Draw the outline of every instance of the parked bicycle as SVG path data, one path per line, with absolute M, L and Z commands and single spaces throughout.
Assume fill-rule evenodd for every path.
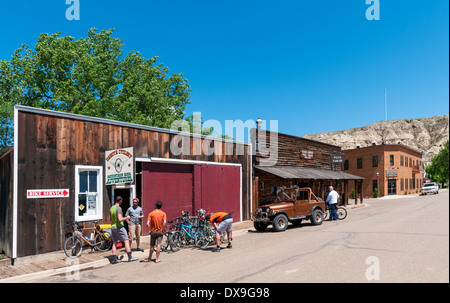
M 336 209 L 337 215 L 339 220 L 342 220 L 346 218 L 347 216 L 347 210 L 342 206 L 335 206 L 338 208 Z M 325 220 L 330 214 L 330 210 L 329 205 L 330 204 L 326 203 L 326 209 L 323 215 L 323 219 Z
M 208 245 L 205 235 L 199 231 L 198 225 L 194 225 L 189 218 L 189 212 L 183 211 L 182 216 L 174 219 L 177 223 L 176 230 L 172 234 L 170 238 L 170 244 L 171 250 L 175 252 L 179 250 L 183 246 L 191 245 L 193 244 L 200 248 L 205 247 Z
M 112 246 L 112 240 L 109 231 L 108 235 L 108 225 L 110 230 L 110 225 L 105 224 L 99 225 L 95 222 L 96 227 L 89 228 L 85 228 L 77 222 L 72 223 L 67 223 L 65 227 L 72 230 L 72 236 L 66 239 L 64 246 L 64 251 L 66 255 L 70 258 L 78 258 L 81 254 L 84 246 L 89 246 L 91 249 L 91 253 L 96 250 L 101 251 L 108 251 Z M 85 235 L 86 232 L 90 234 L 90 238 Z
M 171 238 L 177 226 L 175 220 L 171 220 L 173 221 L 169 221 L 166 223 L 165 230 L 163 240 L 161 246 L 161 251 L 169 251 L 170 249 L 170 244 Z

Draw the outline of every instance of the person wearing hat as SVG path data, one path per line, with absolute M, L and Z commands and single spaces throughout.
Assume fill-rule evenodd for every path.
M 139 199 L 134 197 L 133 201 L 133 205 L 129 207 L 127 211 L 126 212 L 125 216 L 129 216 L 130 218 L 128 221 L 130 248 L 132 243 L 133 237 L 137 238 L 136 239 L 137 250 L 142 252 L 144 251 L 140 246 L 140 239 L 142 228 L 141 220 L 144 216 L 142 208 L 139 205 Z

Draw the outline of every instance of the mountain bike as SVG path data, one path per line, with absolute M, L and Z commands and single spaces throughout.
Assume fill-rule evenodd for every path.
M 346 218 L 347 216 L 347 210 L 342 206 L 335 206 L 337 207 L 336 209 L 337 215 L 339 220 L 342 220 Z M 330 204 L 326 203 L 326 209 L 323 215 L 323 219 L 325 220 L 330 214 L 330 210 L 329 205 Z
M 176 223 L 173 222 L 176 220 L 171 220 L 173 221 L 168 221 L 165 228 L 164 237 L 161 246 L 161 251 L 169 251 L 170 249 L 170 244 L 171 238 L 176 228 Z
M 204 233 L 199 229 L 198 225 L 194 225 L 189 219 L 189 212 L 183 212 L 183 215 L 174 219 L 174 221 L 177 221 L 177 225 L 176 229 L 172 234 L 170 238 L 170 244 L 171 250 L 175 252 L 179 250 L 182 246 L 191 245 L 193 244 L 200 248 L 206 247 L 209 243 Z
M 101 251 L 105 251 L 109 250 L 112 246 L 112 240 L 105 230 L 105 225 L 97 225 L 97 222 L 93 223 L 97 226 L 96 227 L 86 228 L 79 224 L 79 222 L 72 223 L 67 223 L 65 227 L 72 230 L 72 236 L 66 239 L 64 246 L 64 251 L 66 255 L 70 258 L 78 258 L 81 254 L 84 246 L 89 246 L 91 249 L 91 254 L 96 250 Z M 90 237 L 88 237 L 83 233 L 90 232 Z

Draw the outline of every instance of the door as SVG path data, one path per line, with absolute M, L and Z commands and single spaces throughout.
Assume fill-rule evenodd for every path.
M 236 166 L 214 165 L 201 165 L 201 207 L 207 211 L 212 212 L 225 212 L 232 213 L 233 221 L 237 222 L 241 220 L 240 214 L 241 210 L 241 178 L 240 167 Z
M 396 181 L 398 180 L 394 179 L 389 179 L 388 182 L 388 195 L 395 195 L 397 194 L 396 187 Z
M 145 226 L 147 221 L 147 217 L 150 212 L 154 210 L 154 206 L 157 201 L 161 201 L 163 204 L 161 210 L 165 212 L 167 216 L 167 220 L 171 220 L 181 215 L 181 211 L 188 211 L 193 215 L 193 166 L 184 164 L 150 163 L 143 163 L 142 194 L 142 205 L 144 216 L 143 225 Z M 143 234 L 146 235 L 148 234 L 147 228 L 143 228 Z

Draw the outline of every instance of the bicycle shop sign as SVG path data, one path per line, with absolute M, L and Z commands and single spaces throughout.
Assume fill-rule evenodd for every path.
M 27 199 L 40 198 L 64 198 L 69 197 L 69 189 L 36 189 L 34 190 L 27 190 Z
M 134 180 L 134 160 L 133 147 L 128 147 L 130 148 L 125 148 L 113 150 L 105 151 L 105 161 L 106 181 L 106 185 L 129 183 L 132 183 Z

